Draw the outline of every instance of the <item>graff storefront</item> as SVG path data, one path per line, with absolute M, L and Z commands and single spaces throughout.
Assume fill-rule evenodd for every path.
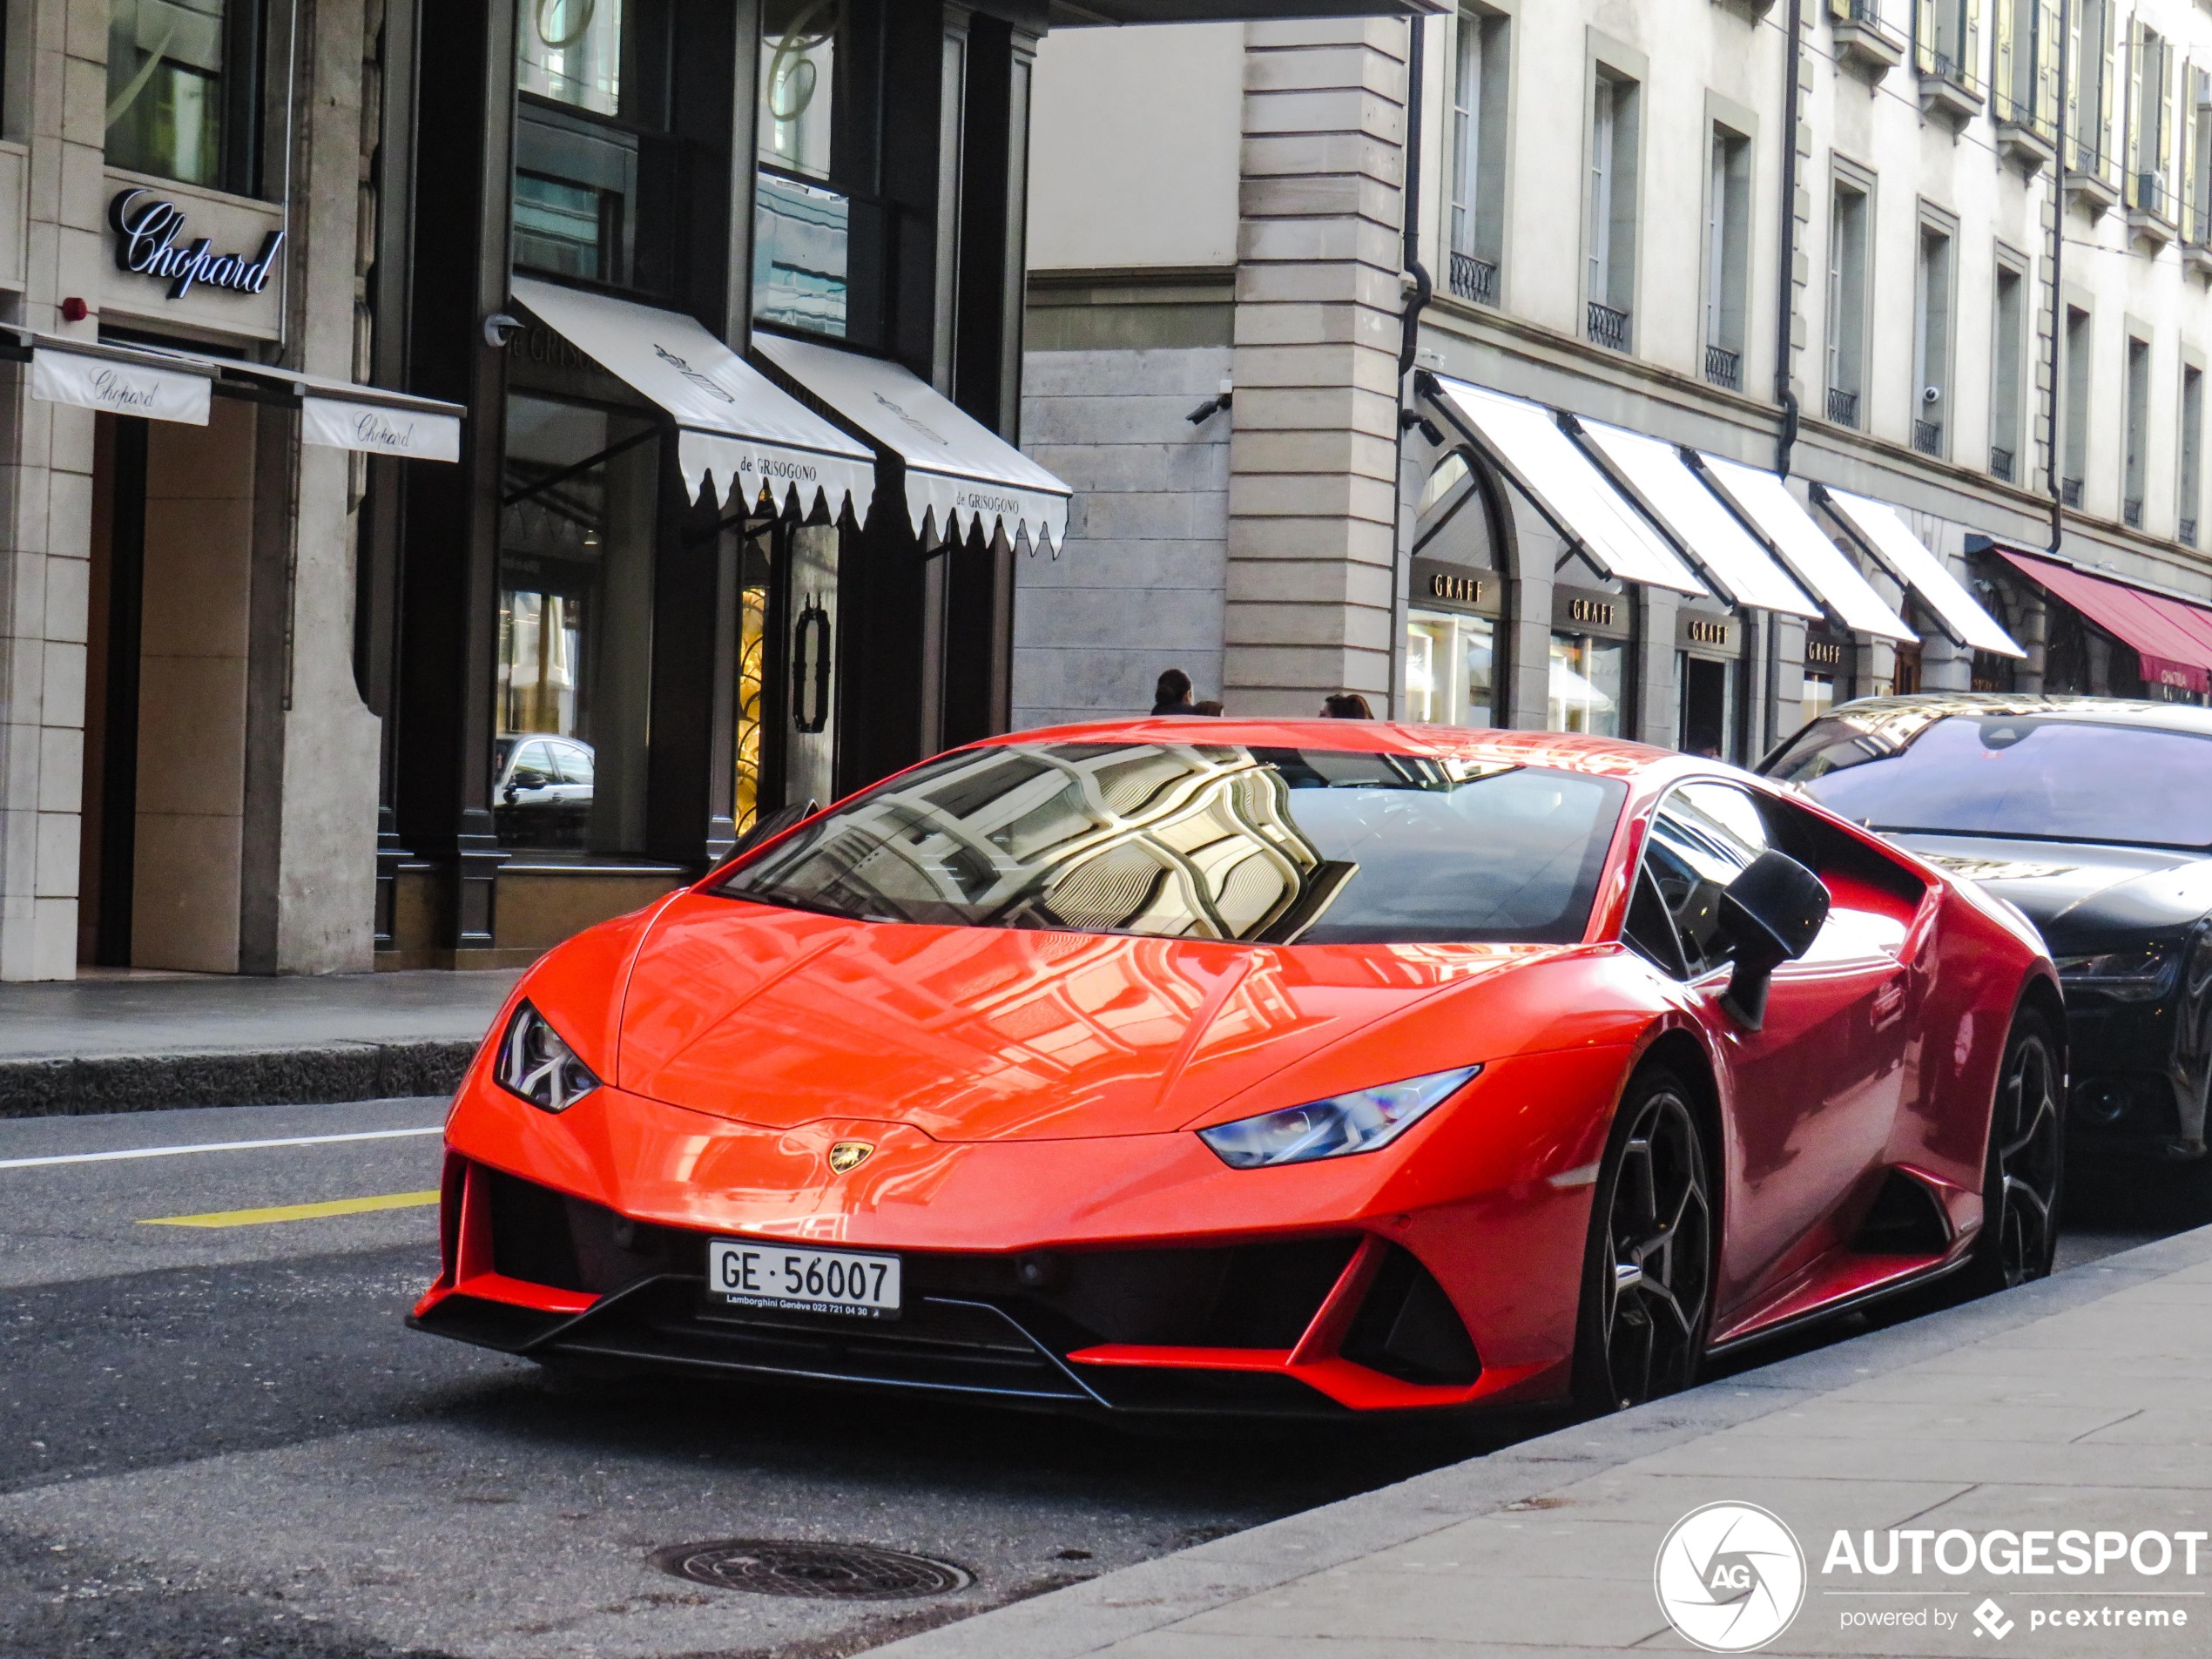
M 1042 4 L 970 7 L 874 0 L 524 0 L 517 8 L 465 0 L 419 12 L 408 214 L 385 226 L 408 282 L 378 289 L 401 384 L 472 411 L 459 466 L 381 469 L 361 589 L 363 678 L 385 723 L 376 922 L 379 962 L 392 966 L 515 961 L 687 878 L 765 813 L 836 793 L 1005 723 L 1013 561 L 1055 556 L 1065 529 L 1067 489 L 1015 449 L 1028 85 Z

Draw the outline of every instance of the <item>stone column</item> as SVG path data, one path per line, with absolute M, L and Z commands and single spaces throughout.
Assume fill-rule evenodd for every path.
M 1383 714 L 1391 688 L 1402 217 L 1408 27 L 1403 21 L 1350 19 L 1252 23 L 1246 32 L 1223 680 L 1229 713 L 1312 716 L 1327 692 L 1358 691 Z
M 92 414 L 29 399 L 24 368 L 0 368 L 0 980 L 71 979 L 75 973 L 94 431 Z M 27 36 L 10 48 L 29 52 L 28 119 L 20 129 L 30 152 L 24 293 L 8 307 L 11 318 L 47 332 L 96 337 L 97 314 L 75 325 L 60 321 L 60 300 L 73 295 L 96 303 L 100 284 L 108 6 L 105 0 L 37 0 L 19 14 Z

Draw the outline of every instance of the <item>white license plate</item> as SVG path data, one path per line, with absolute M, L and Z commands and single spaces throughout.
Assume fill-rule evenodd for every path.
M 900 1309 L 900 1261 L 897 1257 L 778 1246 L 731 1240 L 713 1240 L 709 1244 L 709 1292 L 731 1305 L 885 1319 L 897 1318 Z

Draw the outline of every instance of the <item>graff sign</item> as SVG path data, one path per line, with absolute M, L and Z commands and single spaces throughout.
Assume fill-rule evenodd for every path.
M 139 187 L 119 192 L 111 201 L 108 214 L 117 237 L 115 257 L 118 267 L 124 272 L 169 282 L 168 299 L 179 300 L 200 285 L 257 295 L 265 292 L 287 233 L 280 230 L 268 232 L 258 255 L 212 253 L 210 238 L 183 243 L 187 214 L 176 204 Z

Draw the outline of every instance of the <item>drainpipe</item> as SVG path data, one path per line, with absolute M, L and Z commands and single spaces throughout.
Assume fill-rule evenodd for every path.
M 1784 154 L 1783 158 L 1780 260 L 1778 272 L 1776 398 L 1783 414 L 1777 446 L 1775 470 L 1784 478 L 1790 475 L 1792 449 L 1798 432 L 1799 405 L 1790 379 L 1794 330 L 1794 267 L 1797 253 L 1795 210 L 1797 190 L 1797 142 L 1800 120 L 1800 86 L 1804 33 L 1803 0 L 1791 0 L 1785 71 L 1787 76 L 1784 118 Z
M 2048 436 L 2047 483 L 2051 499 L 2049 551 L 2058 556 L 2063 538 L 2064 503 L 2061 447 L 2061 353 L 2064 330 L 2063 265 L 2065 198 L 2064 186 L 2067 161 L 2071 0 L 2060 0 L 2055 149 L 2053 170 L 2054 210 L 2050 241 L 2052 330 L 2048 351 L 2047 431 Z
M 1405 304 L 1398 366 L 1401 406 L 1394 448 L 1393 634 L 1390 648 L 1389 698 L 1392 718 L 1400 717 L 1400 666 L 1406 624 L 1399 606 L 1398 582 L 1404 553 L 1403 452 L 1406 430 L 1421 420 L 1417 410 L 1406 403 L 1406 381 L 1415 367 L 1420 317 L 1433 293 L 1433 280 L 1420 259 L 1426 27 L 1423 17 L 1408 17 L 1406 141 L 1403 185 L 1403 268 L 1413 282 Z

